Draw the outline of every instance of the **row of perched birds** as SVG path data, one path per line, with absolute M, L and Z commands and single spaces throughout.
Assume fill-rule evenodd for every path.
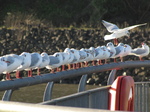
M 65 70 L 65 65 L 68 65 L 68 69 L 75 69 L 81 67 L 86 67 L 88 66 L 88 62 L 92 61 L 93 66 L 96 65 L 95 61 L 97 61 L 97 64 L 100 65 L 102 64 L 101 60 L 105 60 L 105 63 L 107 63 L 107 59 L 111 58 L 115 59 L 114 60 L 115 63 L 117 58 L 119 57 L 121 61 L 123 61 L 123 57 L 129 55 L 133 55 L 138 56 L 141 61 L 143 56 L 147 56 L 149 53 L 149 46 L 148 46 L 144 43 L 142 43 L 142 47 L 138 48 L 132 49 L 130 45 L 121 43 L 118 44 L 118 43 L 117 39 L 123 36 L 129 36 L 130 35 L 128 30 L 130 30 L 134 28 L 139 26 L 146 25 L 146 23 L 132 26 L 121 29 L 118 28 L 115 24 L 102 20 L 102 23 L 111 34 L 109 35 L 105 35 L 103 39 L 108 40 L 114 39 L 114 44 L 113 43 L 109 42 L 106 46 L 100 46 L 96 48 L 92 47 L 88 49 L 83 48 L 79 50 L 77 50 L 73 48 L 66 48 L 63 52 L 59 52 L 52 54 L 54 55 L 49 55 L 45 52 L 44 52 L 40 54 L 36 52 L 32 53 L 24 52 L 19 55 L 15 54 L 10 54 L 0 57 L 0 73 L 2 73 L 6 74 L 6 78 L 7 80 L 11 80 L 10 75 L 11 72 L 16 72 L 16 78 L 21 78 L 20 75 L 20 71 L 24 70 L 28 71 L 28 77 L 32 77 L 32 71 L 33 69 L 37 69 L 37 74 L 40 75 L 40 69 L 46 67 L 46 68 L 51 70 L 52 73 L 56 71 L 60 71 L 58 67 L 62 66 L 62 71 Z M 115 43 L 118 46 L 114 46 Z
M 116 46 L 111 42 L 110 42 L 105 46 L 99 46 L 95 48 L 93 47 L 87 48 L 83 48 L 79 50 L 72 48 L 67 48 L 63 51 L 65 52 L 57 52 L 52 55 L 49 55 L 45 52 L 44 52 L 40 54 L 36 52 L 32 53 L 24 52 L 19 55 L 15 54 L 10 54 L 0 57 L 0 73 L 6 74 L 6 78 L 7 80 L 11 80 L 10 73 L 12 72 L 16 72 L 16 78 L 21 78 L 20 75 L 20 71 L 24 70 L 28 71 L 28 77 L 32 77 L 32 70 L 37 69 L 37 74 L 40 75 L 40 69 L 46 67 L 46 68 L 51 70 L 52 73 L 54 73 L 56 69 L 59 71 L 59 69 L 58 67 L 62 66 L 62 71 L 65 70 L 65 65 L 67 65 L 67 69 L 75 69 L 81 67 L 85 67 L 89 66 L 88 62 L 92 62 L 93 66 L 102 64 L 101 60 L 105 60 L 105 63 L 107 63 L 107 59 L 113 58 L 115 63 L 118 56 L 123 62 L 123 57 L 129 55 L 133 55 L 138 56 L 141 61 L 142 59 L 142 57 L 147 56 L 149 53 L 149 46 L 144 43 L 142 43 L 142 47 L 140 48 L 138 48 L 132 49 L 130 45 L 126 44 L 120 43 Z

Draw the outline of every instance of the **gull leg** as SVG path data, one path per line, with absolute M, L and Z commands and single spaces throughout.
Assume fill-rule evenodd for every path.
M 85 65 L 85 67 L 88 67 L 88 62 L 86 60 Z
M 58 72 L 60 72 L 59 67 L 57 67 L 56 70 Z
M 80 63 L 80 67 L 79 68 L 85 67 L 84 66 L 82 62 L 81 61 Z
M 11 80 L 10 75 L 10 73 L 6 73 L 6 80 Z
M 140 61 L 144 61 L 141 56 L 139 57 Z
M 51 69 L 50 73 L 54 73 L 54 69 Z
M 105 59 L 105 64 L 107 64 L 107 59 Z
M 32 70 L 29 70 L 28 73 L 28 77 L 32 77 Z
M 116 58 L 114 58 L 114 62 L 117 63 Z
M 62 65 L 62 71 L 66 70 L 65 69 L 65 65 Z
M 16 78 L 21 78 L 20 75 L 20 71 L 16 71 Z
M 38 68 L 37 71 L 37 75 L 41 75 L 40 72 L 40 68 Z
M 72 69 L 71 68 L 71 65 L 69 63 L 68 65 L 68 70 Z
M 98 62 L 98 65 L 102 65 L 102 63 L 100 59 Z
M 92 62 L 93 67 L 94 66 L 96 66 L 95 61 L 94 59 Z
M 77 64 L 73 63 L 73 69 L 76 69 L 76 65 Z
M 125 61 L 123 59 L 123 57 L 120 57 L 121 62 Z
M 114 42 L 115 43 L 113 44 L 118 45 L 118 41 L 115 37 Z

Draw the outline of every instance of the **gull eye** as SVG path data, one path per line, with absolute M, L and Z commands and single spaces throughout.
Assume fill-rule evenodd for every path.
M 70 52 L 74 53 L 74 51 L 72 51 Z
M 60 55 L 58 54 L 55 56 L 58 57 Z

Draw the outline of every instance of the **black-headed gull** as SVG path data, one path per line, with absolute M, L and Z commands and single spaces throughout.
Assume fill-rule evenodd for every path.
M 23 57 L 19 55 L 13 54 L 10 54 L 6 55 L 2 57 L 5 61 L 6 63 L 7 61 L 7 69 L 2 73 L 6 74 L 6 80 L 11 80 L 10 76 L 10 72 L 12 72 L 18 68 L 21 64 L 23 61 Z
M 70 49 L 73 54 L 74 54 L 74 58 L 72 62 L 73 64 L 73 69 L 75 69 L 79 67 L 80 54 L 79 54 L 78 50 L 77 50 L 73 48 Z
M 149 52 L 149 47 L 146 43 L 142 43 L 142 48 L 136 48 L 130 51 L 132 52 L 128 55 L 134 55 L 139 57 L 140 61 L 143 61 L 142 57 L 147 56 L 148 55 L 150 51 Z
M 0 57 L 0 74 L 4 72 L 7 68 L 7 62 L 3 59 L 5 58 Z
M 120 57 L 122 58 L 121 62 L 122 60 L 123 62 L 123 57 L 129 55 L 130 54 L 132 49 L 130 45 L 126 44 L 124 44 L 124 51 L 122 55 Z
M 28 77 L 32 77 L 32 70 L 38 67 L 42 62 L 42 58 L 40 54 L 36 52 L 32 53 L 31 54 L 31 63 L 29 67 L 24 70 L 28 71 Z
M 65 65 L 69 64 L 73 59 L 73 57 L 71 57 L 71 53 L 63 52 L 59 52 L 62 54 L 63 58 L 62 67 L 62 71 L 66 70 L 65 69 Z
M 58 72 L 59 71 L 58 67 L 60 67 L 63 63 L 63 57 L 61 53 L 57 52 L 52 55 L 49 55 L 50 62 L 49 63 L 46 67 L 46 68 L 51 70 L 51 73 L 54 73 L 54 69 L 56 68 Z
M 71 65 L 69 64 L 72 64 L 75 58 L 74 53 L 73 54 L 69 48 L 66 48 L 64 51 L 64 53 L 68 53 L 69 57 L 69 59 L 67 61 L 69 71 L 71 69 Z
M 41 53 L 42 61 L 39 66 L 34 69 L 37 69 L 37 75 L 40 75 L 40 69 L 46 67 L 50 62 L 49 56 L 46 52 L 42 52 L 44 53 Z
M 120 60 L 123 61 L 122 56 L 124 52 L 124 44 L 123 43 L 119 43 L 115 48 L 116 50 L 116 54 L 111 58 L 114 58 L 114 62 L 116 62 L 116 58 L 119 57 L 120 57 Z
M 23 60 L 20 66 L 15 70 L 13 71 L 16 71 L 16 78 L 21 78 L 20 75 L 20 71 L 21 71 L 29 67 L 31 63 L 31 54 L 27 52 L 24 52 L 19 55 L 23 57 Z
M 102 65 L 101 60 L 105 60 L 105 65 L 107 63 L 107 59 L 109 59 L 111 54 L 111 53 L 107 48 L 106 46 L 101 46 L 102 51 L 103 49 L 103 54 L 102 54 L 100 59 L 98 61 L 99 63 L 97 64 L 101 65 L 101 63 Z
M 107 35 L 105 35 L 104 38 L 105 40 L 109 40 L 114 39 L 114 44 L 117 45 L 118 44 L 117 39 L 118 38 L 123 37 L 121 36 L 126 36 L 130 37 L 130 35 L 129 30 L 130 30 L 136 27 L 146 25 L 147 23 L 135 25 L 131 26 L 121 29 L 118 28 L 118 26 L 112 23 L 102 20 L 103 25 L 104 25 L 109 32 L 113 34 Z
M 79 62 L 81 63 L 76 67 L 80 68 L 78 67 L 83 67 L 82 62 L 87 61 L 85 60 L 87 57 L 87 52 L 86 54 L 85 50 L 81 49 L 79 50 L 78 50 L 80 57 Z
M 86 49 L 82 48 L 81 50 L 80 48 L 80 51 L 84 51 L 86 54 L 86 58 L 83 60 L 85 64 L 83 65 L 86 67 L 88 67 L 88 62 L 93 60 L 94 56 L 94 54 L 92 50 L 90 49 Z M 82 64 L 82 63 L 81 62 L 81 64 Z
M 115 56 L 116 52 L 116 50 L 114 44 L 112 42 L 108 42 L 110 43 L 106 43 L 108 44 L 106 45 L 108 50 L 111 52 L 110 57 L 110 58 L 114 56 Z
M 100 61 L 104 52 L 104 50 L 102 50 L 100 46 L 96 48 L 91 47 L 93 48 L 91 49 L 94 49 L 94 55 L 93 59 L 92 64 L 94 67 L 96 65 L 95 60 L 100 60 L 98 62 L 99 65 L 100 63 L 99 62 L 102 62 Z

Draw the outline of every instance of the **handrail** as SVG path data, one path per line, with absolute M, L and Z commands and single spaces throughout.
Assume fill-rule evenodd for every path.
M 72 94 L 70 95 L 65 96 L 54 99 L 40 103 L 38 104 L 46 105 L 53 104 L 54 102 L 54 104 L 59 101 L 63 101 L 71 98 L 76 98 L 78 96 L 82 96 L 86 94 L 89 94 L 94 93 L 98 91 L 107 90 L 110 88 L 110 84 L 109 86 L 102 87 L 88 90 L 86 91 L 81 92 Z
M 21 112 L 112 112 L 108 110 L 95 109 L 83 108 L 66 107 L 62 106 L 43 105 L 36 104 L 24 103 L 14 102 L 0 101 L 0 105 L 1 105 L 0 111 L 6 111 Z M 124 112 L 122 111 L 114 111 L 117 112 Z
M 147 60 L 143 61 L 129 61 L 114 63 L 107 64 L 95 66 L 86 67 L 77 69 L 70 70 L 59 72 L 53 73 L 43 74 L 39 76 L 37 75 L 33 77 L 26 77 L 19 79 L 10 80 L 6 81 L 1 81 L 0 84 L 0 91 L 12 89 L 16 89 L 22 87 L 29 86 L 37 84 L 50 82 L 52 81 L 56 81 L 62 79 L 68 78 L 69 77 L 73 77 L 80 76 L 84 74 L 89 74 L 99 72 L 111 70 L 115 69 L 128 68 L 145 67 L 149 67 L 150 65 L 150 60 Z

